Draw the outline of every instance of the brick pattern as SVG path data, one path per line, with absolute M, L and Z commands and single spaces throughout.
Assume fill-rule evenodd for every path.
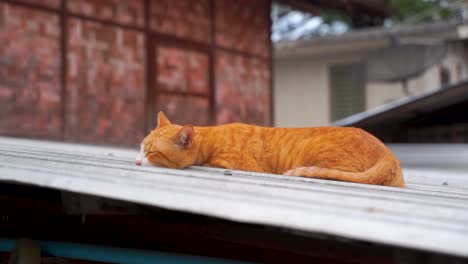
M 156 56 L 157 66 L 157 88 L 159 92 L 180 92 L 187 93 L 208 94 L 209 90 L 209 58 L 208 54 L 200 52 L 166 46 L 161 46 L 157 48 Z
M 268 0 L 239 0 L 235 1 L 227 0 L 215 0 L 215 10 L 216 44 L 220 46 L 247 52 L 265 57 L 269 56 L 269 48 L 270 43 L 269 34 L 269 5 Z
M 68 26 L 68 39 L 67 96 L 66 137 L 73 140 L 103 144 L 118 144 L 135 145 L 143 136 L 142 132 L 144 124 L 145 87 L 144 38 L 143 33 L 137 32 L 77 19 L 70 19 Z
M 123 24 L 142 27 L 144 24 L 144 7 L 143 0 L 67 0 L 67 8 L 69 11 L 74 13 L 88 16 Z
M 193 40 L 206 43 L 211 43 L 210 0 L 151 0 L 150 5 L 150 28 L 155 31 Z
M 174 123 L 184 125 L 182 124 L 203 125 L 207 125 L 210 123 L 209 112 L 209 101 L 207 98 L 191 96 L 170 95 L 160 94 L 157 98 L 156 104 L 157 108 L 156 114 L 159 111 L 164 111 L 168 118 Z
M 270 100 L 270 72 L 268 63 L 263 60 L 256 58 L 251 58 L 233 53 L 219 50 L 216 54 L 216 112 L 217 114 L 216 121 L 220 124 L 232 122 L 243 122 L 260 125 L 270 125 L 270 113 L 271 109 Z
M 61 62 L 59 12 L 43 11 L 6 3 L 0 3 L 0 134 L 33 137 L 42 137 L 101 144 L 134 145 L 143 137 L 145 120 L 149 119 L 145 112 L 146 68 L 145 55 L 146 49 L 144 32 L 106 23 L 102 24 L 70 15 L 64 28 L 67 32 L 66 73 L 62 72 Z M 150 29 L 176 38 L 164 39 L 148 35 L 153 41 L 156 58 L 150 58 L 154 77 L 149 89 L 155 89 L 156 93 L 149 107 L 156 112 L 163 109 L 174 122 L 184 124 L 204 125 L 239 121 L 270 126 L 270 85 L 268 0 L 240 1 L 218 0 L 150 0 Z M 72 13 L 129 26 L 144 28 L 144 6 L 145 0 L 67 0 L 67 8 Z M 210 89 L 210 69 L 212 65 L 215 72 L 215 120 L 211 120 Z M 210 64 L 211 24 L 215 22 L 216 32 L 215 65 Z M 62 0 L 17 0 L 58 9 Z M 66 82 L 65 98 L 62 98 L 61 75 L 65 74 Z M 263 59 L 248 56 L 241 52 L 260 55 Z M 216 15 L 215 21 L 210 21 L 212 7 Z M 218 48 L 225 47 L 233 51 Z
M 156 88 L 158 93 L 155 102 L 157 111 L 164 111 L 173 122 L 180 124 L 207 125 L 210 120 L 209 99 L 209 57 L 207 53 L 192 50 L 166 46 L 158 46 L 156 50 L 157 78 Z
M 62 128 L 61 107 L 61 85 L 60 81 L 61 71 L 59 45 L 60 33 L 58 16 L 49 12 L 44 12 L 9 4 L 0 3 L 0 134 L 7 135 L 20 135 L 34 137 L 60 137 Z
M 19 2 L 29 3 L 32 4 L 39 5 L 52 8 L 60 8 L 61 2 L 61 0 L 16 0 Z

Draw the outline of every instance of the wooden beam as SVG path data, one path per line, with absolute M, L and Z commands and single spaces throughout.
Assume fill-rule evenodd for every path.
M 321 8 L 328 9 L 332 9 L 342 11 L 349 14 L 359 13 L 373 16 L 382 17 L 387 17 L 391 15 L 391 9 L 388 1 L 379 1 L 357 0 L 329 1 L 330 0 L 279 0 L 277 1 L 290 6 L 293 8 L 297 9 L 314 14 L 319 14 Z

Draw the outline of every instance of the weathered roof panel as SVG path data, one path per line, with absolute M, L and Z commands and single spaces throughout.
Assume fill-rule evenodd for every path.
M 8 138 L 0 138 L 0 180 L 28 184 L 122 200 L 142 204 L 212 216 L 236 221 L 281 227 L 298 230 L 333 235 L 406 247 L 433 251 L 468 257 L 468 179 L 466 170 L 460 169 L 451 171 L 422 169 L 416 162 L 405 167 L 404 171 L 408 184 L 406 189 L 275 175 L 236 171 L 225 172 L 221 169 L 196 167 L 185 170 L 175 170 L 146 166 L 140 167 L 133 165 L 136 151 L 132 150 Z
M 408 120 L 426 113 L 429 113 L 448 106 L 457 104 L 468 100 L 468 81 L 463 81 L 432 91 L 416 95 L 405 97 L 366 111 L 335 121 L 332 125 L 341 126 L 352 126 L 365 127 L 379 125 L 383 123 L 399 122 Z

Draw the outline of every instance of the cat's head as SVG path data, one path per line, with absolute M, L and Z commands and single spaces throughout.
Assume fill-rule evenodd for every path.
M 190 166 L 195 162 L 196 156 L 196 150 L 193 143 L 194 137 L 194 130 L 193 126 L 183 126 L 172 124 L 162 112 L 159 112 L 157 118 L 157 127 L 147 135 L 141 144 L 140 152 L 135 164 L 140 165 L 147 162 L 157 166 L 181 169 Z

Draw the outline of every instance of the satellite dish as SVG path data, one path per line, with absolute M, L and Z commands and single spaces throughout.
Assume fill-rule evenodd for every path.
M 400 81 L 404 83 L 409 79 L 416 77 L 432 66 L 438 63 L 444 58 L 447 53 L 447 47 L 444 43 L 432 44 L 400 44 L 396 43 L 389 47 L 383 48 L 370 53 L 366 60 L 367 81 L 392 82 Z

